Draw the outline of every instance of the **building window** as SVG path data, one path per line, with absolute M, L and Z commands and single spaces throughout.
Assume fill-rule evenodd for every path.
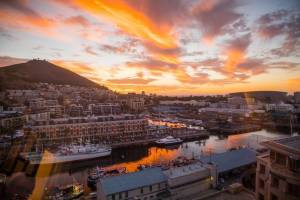
M 144 193 L 143 186 L 141 189 L 141 193 L 143 194 Z
M 278 188 L 279 184 L 279 180 L 276 176 L 272 175 L 271 180 L 271 186 L 275 188 Z
M 264 184 L 265 184 L 263 180 L 261 179 L 259 179 L 259 187 L 262 189 L 264 189 Z
M 112 200 L 115 200 L 115 194 L 112 194 L 111 198 L 112 196 Z
M 259 172 L 262 174 L 265 174 L 265 165 L 260 164 Z
M 125 196 L 127 199 L 128 195 L 128 191 L 125 192 Z
M 278 153 L 276 153 L 276 162 L 277 164 L 285 166 L 286 164 L 286 156 L 282 154 Z
M 152 185 L 150 185 L 149 188 L 150 191 L 152 191 Z
M 300 160 L 296 160 L 291 158 L 289 158 L 289 166 L 290 170 L 294 171 L 295 172 L 300 172 Z
M 275 152 L 271 150 L 270 153 L 270 157 L 271 161 L 275 161 L 276 155 L 275 157 Z
M 264 195 L 260 193 L 259 192 L 258 200 L 264 200 Z
M 300 186 L 289 183 L 287 185 L 288 188 L 287 189 L 288 194 L 296 197 L 300 197 Z
M 278 200 L 278 197 L 276 195 L 272 194 L 271 195 L 271 200 Z

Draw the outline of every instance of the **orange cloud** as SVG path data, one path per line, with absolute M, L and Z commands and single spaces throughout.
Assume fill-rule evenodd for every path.
M 21 29 L 25 31 L 29 31 L 41 33 L 44 35 L 50 36 L 51 37 L 58 36 L 57 32 L 54 29 L 57 25 L 55 21 L 48 18 L 46 18 L 39 16 L 32 15 L 28 15 L 10 10 L 0 9 L 0 17 L 1 19 L 0 24 L 4 26 L 9 27 Z
M 146 16 L 142 13 L 134 9 L 127 4 L 123 1 L 117 0 L 113 1 L 107 0 L 98 1 L 98 0 L 93 1 L 75 0 L 78 6 L 96 16 L 102 16 L 106 18 L 111 21 L 118 26 L 121 30 L 146 41 L 154 42 L 158 46 L 164 48 L 171 48 L 175 46 L 174 38 L 169 35 L 170 27 L 158 27 Z
M 224 67 L 226 72 L 231 76 L 236 70 L 237 65 L 243 62 L 244 60 L 244 52 L 236 50 L 229 50 L 227 53 L 227 59 Z
M 110 79 L 106 81 L 109 83 L 119 85 L 144 85 L 149 83 L 155 80 L 156 79 L 151 79 L 135 78 L 125 78 L 123 79 Z

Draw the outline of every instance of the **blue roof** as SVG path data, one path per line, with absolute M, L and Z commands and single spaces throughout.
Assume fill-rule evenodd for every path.
M 244 166 L 251 164 L 256 162 L 256 152 L 252 150 L 246 148 L 242 148 L 244 149 L 235 150 L 222 153 L 218 154 L 215 154 L 211 155 L 211 162 L 217 166 L 218 173 L 226 172 L 227 171 Z M 210 156 L 205 156 L 200 158 L 202 162 L 206 163 L 210 162 Z
M 105 195 L 107 195 L 125 191 L 128 191 L 137 188 L 154 184 L 166 181 L 167 180 L 165 176 L 162 172 L 161 168 L 156 167 L 154 168 L 147 168 L 140 171 L 126 174 L 118 176 L 108 177 L 100 179 L 100 182 Z

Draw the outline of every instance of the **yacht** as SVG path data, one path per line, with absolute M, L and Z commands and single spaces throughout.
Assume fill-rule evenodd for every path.
M 163 145 L 172 145 L 179 144 L 183 142 L 183 140 L 179 138 L 175 138 L 172 136 L 168 136 L 166 137 L 155 141 L 156 144 Z
M 107 146 L 103 146 L 94 144 L 89 144 L 85 145 L 69 145 L 61 146 L 57 152 L 53 153 L 47 151 L 41 152 L 34 152 L 22 153 L 20 154 L 24 159 L 29 161 L 31 165 L 32 164 L 48 164 L 63 163 L 68 162 L 79 161 L 91 159 L 108 156 L 110 155 L 112 150 L 111 147 Z

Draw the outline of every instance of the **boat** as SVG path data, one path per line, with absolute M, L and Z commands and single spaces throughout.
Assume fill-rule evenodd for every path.
M 61 163 L 79 161 L 91 159 L 108 156 L 110 155 L 112 150 L 111 148 L 112 147 L 93 144 L 89 144 L 85 145 L 69 145 L 61 146 L 57 152 L 53 153 L 47 151 L 41 152 L 32 152 L 22 153 L 20 154 L 24 159 L 29 161 L 32 165 L 39 164 L 50 164 Z
M 166 137 L 155 141 L 156 144 L 161 145 L 172 145 L 179 144 L 183 142 L 183 140 L 179 138 L 175 138 L 172 136 L 168 136 Z
M 82 184 L 79 184 L 75 183 L 77 184 L 72 184 L 60 187 L 55 187 L 51 189 L 46 188 L 45 191 L 44 199 L 49 200 L 69 200 L 76 199 L 83 195 L 84 191 L 84 188 Z
M 116 176 L 126 173 L 126 167 L 115 168 L 111 169 L 105 169 L 97 167 L 88 172 L 88 176 L 87 181 L 88 186 L 93 189 L 96 189 L 96 184 L 99 179 L 103 177 Z

